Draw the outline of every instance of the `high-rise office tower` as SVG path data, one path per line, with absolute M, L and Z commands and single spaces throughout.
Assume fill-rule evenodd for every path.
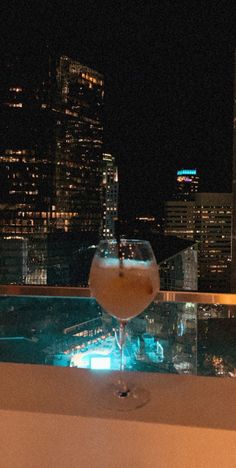
M 233 146 L 233 182 L 232 186 L 233 198 L 233 204 L 232 227 L 232 258 L 231 281 L 231 292 L 236 294 L 236 52 L 235 50 L 234 67 L 235 65 L 234 72 L 234 112 L 233 133 L 234 137 Z
M 55 134 L 56 133 L 54 193 L 55 202 L 52 207 L 52 217 L 57 227 L 67 231 L 76 231 L 97 232 L 101 229 L 102 215 L 101 179 L 102 171 L 103 119 L 103 77 L 97 72 L 79 62 L 64 56 L 57 62 L 56 72 L 57 94 L 58 103 L 55 107 L 57 114 Z
M 182 169 L 177 171 L 176 185 L 176 193 L 174 194 L 174 198 L 181 200 L 189 200 L 193 199 L 194 195 L 194 194 L 198 192 L 199 178 L 196 169 Z
M 199 288 L 204 291 L 211 290 L 215 292 L 220 291 L 230 291 L 231 255 L 231 241 L 232 193 L 200 193 L 195 196 L 195 238 L 199 245 Z
M 104 153 L 103 156 L 103 217 L 102 236 L 105 238 L 113 238 L 115 235 L 115 222 L 118 216 L 118 169 L 115 163 L 115 159 L 112 155 L 108 153 Z
M 192 239 L 197 241 L 199 253 L 198 255 L 199 275 L 199 289 L 203 291 L 211 290 L 216 292 L 219 291 L 229 291 L 230 287 L 231 245 L 231 227 L 232 205 L 232 197 L 231 193 L 196 193 L 193 201 L 171 201 L 166 203 L 166 215 L 165 234 L 172 235 L 185 239 Z
M 165 235 L 170 235 L 178 237 L 184 239 L 193 240 L 195 236 L 195 205 L 194 201 L 174 200 L 165 202 L 165 224 L 164 229 Z
M 53 156 L 54 150 L 54 144 L 53 137 L 55 125 L 55 115 L 50 108 L 49 97 L 51 87 L 49 69 L 49 63 L 45 56 L 41 57 L 40 61 L 32 57 L 18 56 L 13 58 L 11 57 L 1 58 L 0 99 L 1 116 L 0 131 L 1 136 L 0 149 L 0 232 L 4 234 L 21 235 L 47 232 L 53 191 L 52 177 L 54 160 Z
M 1 125 L 0 168 L 0 233 L 14 235 L 38 235 L 56 231 L 71 232 L 100 232 L 102 219 L 102 199 L 101 195 L 102 173 L 103 113 L 103 97 L 104 91 L 102 75 L 77 61 L 65 56 L 52 59 L 47 51 L 38 57 L 25 55 L 21 57 L 7 58 L 3 59 L 0 88 L 0 105 L 2 113 Z

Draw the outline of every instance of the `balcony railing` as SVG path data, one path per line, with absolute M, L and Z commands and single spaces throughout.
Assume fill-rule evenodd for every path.
M 52 296 L 59 297 L 57 296 L 70 297 L 90 297 L 90 292 L 89 288 L 62 286 L 44 286 L 30 285 L 0 284 L 0 295 L 18 296 Z M 209 292 L 210 293 L 204 292 L 174 291 L 159 291 L 155 299 L 160 302 L 185 302 L 230 305 L 236 305 L 236 294 Z
M 34 296 L 57 297 L 61 296 L 66 297 L 90 297 L 90 293 L 89 288 L 71 287 L 66 286 L 61 287 L 55 286 L 41 286 L 13 285 L 8 284 L 4 285 L 0 284 L 0 295 L 7 296 Z
M 90 295 L 89 288 L 42 286 L 0 285 L 0 361 L 8 362 L 53 365 L 91 369 L 97 366 L 101 369 L 107 368 L 114 371 L 119 369 L 118 323 L 104 311 Z M 236 355 L 234 348 L 236 333 L 236 295 L 232 294 L 189 292 L 183 291 L 160 291 L 157 295 L 156 300 L 141 314 L 128 323 L 125 352 L 125 370 L 148 372 L 184 374 L 225 377 L 236 377 Z

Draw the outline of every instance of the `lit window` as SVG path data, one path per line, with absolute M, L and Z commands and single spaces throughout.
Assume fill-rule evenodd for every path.
M 13 107 L 16 108 L 14 107 L 22 108 L 23 104 L 22 106 L 22 103 L 7 103 L 5 104 L 9 107 Z
M 12 87 L 8 90 L 11 91 L 18 92 L 22 92 L 22 88 L 20 87 Z

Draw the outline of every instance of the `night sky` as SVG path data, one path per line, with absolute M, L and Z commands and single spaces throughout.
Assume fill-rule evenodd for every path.
M 230 2 L 195 2 L 194 8 L 184 1 L 113 1 L 78 1 L 9 1 L 2 4 L 1 50 L 35 50 L 47 41 L 56 52 L 67 54 L 105 74 L 105 136 L 106 148 L 116 157 L 119 169 L 120 187 L 120 212 L 122 216 L 148 214 L 161 215 L 164 200 L 172 195 L 176 169 L 186 167 L 199 169 L 202 191 L 231 191 L 232 176 L 233 114 L 233 84 L 235 29 Z

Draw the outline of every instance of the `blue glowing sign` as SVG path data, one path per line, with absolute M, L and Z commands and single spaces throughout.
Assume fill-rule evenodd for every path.
M 91 357 L 90 367 L 91 369 L 102 370 L 107 370 L 111 369 L 111 361 L 110 357 Z
M 177 176 L 188 175 L 196 175 L 197 173 L 196 169 L 183 169 L 178 171 L 177 172 Z

